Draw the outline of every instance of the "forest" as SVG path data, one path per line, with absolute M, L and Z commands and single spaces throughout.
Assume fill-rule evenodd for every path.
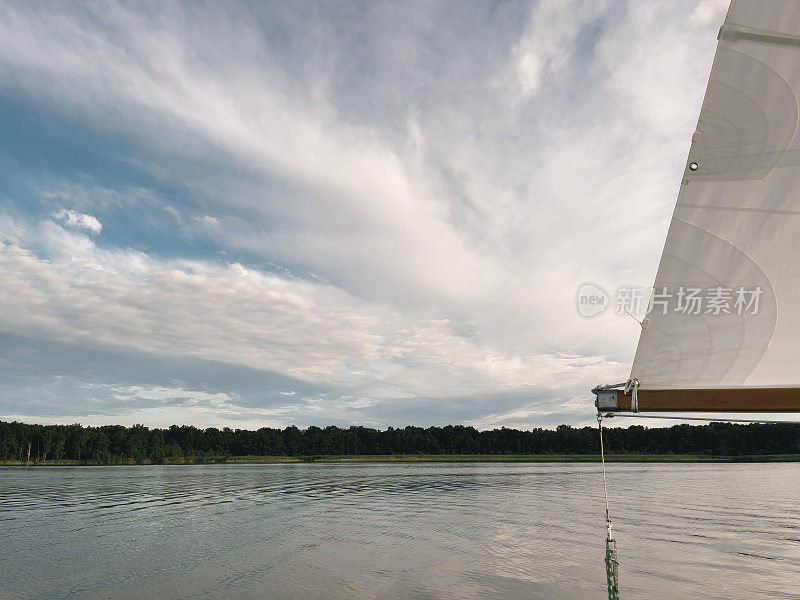
M 359 426 L 340 428 L 335 426 L 299 428 L 292 425 L 284 429 L 262 428 L 257 430 L 205 428 L 174 425 L 165 429 L 149 428 L 142 425 L 122 426 L 40 425 L 0 421 L 0 462 L 27 461 L 29 449 L 31 462 L 54 461 L 80 461 L 96 464 L 124 464 L 184 462 L 201 462 L 220 458 L 254 456 L 297 457 L 356 455 L 591 455 L 599 453 L 597 428 L 591 427 L 575 428 L 565 424 L 552 429 L 519 430 L 506 428 L 485 430 L 459 425 L 378 429 Z M 661 428 L 635 426 L 603 429 L 607 454 L 734 456 L 800 454 L 800 424 L 745 424 L 711 423 L 694 426 L 684 424 Z

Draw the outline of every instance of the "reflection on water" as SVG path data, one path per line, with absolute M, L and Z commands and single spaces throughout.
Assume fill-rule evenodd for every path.
M 361 465 L 287 464 L 68 468 L 0 468 L 0 565 L 0 596 L 11 598 L 538 598 L 550 600 L 604 598 L 604 529 L 599 464 L 365 464 Z M 697 465 L 693 464 L 610 465 L 611 506 L 617 533 L 622 591 L 624 600 L 664 598 L 800 598 L 800 464 Z

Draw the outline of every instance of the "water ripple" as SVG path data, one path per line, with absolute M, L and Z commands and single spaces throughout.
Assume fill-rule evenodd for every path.
M 0 469 L 0 519 L 2 526 L 0 588 L 12 598 L 253 598 L 557 598 L 583 599 L 604 597 L 603 510 L 599 465 L 595 464 L 320 464 Z M 610 493 L 620 555 L 622 584 L 625 598 L 799 598 L 796 574 L 800 566 L 800 511 L 795 501 L 800 491 L 800 464 L 703 465 L 659 464 L 637 465 L 613 464 L 609 470 Z

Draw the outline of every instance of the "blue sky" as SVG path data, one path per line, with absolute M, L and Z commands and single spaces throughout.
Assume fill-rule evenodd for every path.
M 479 427 L 581 424 L 592 420 L 590 387 L 627 378 L 638 334 L 636 322 L 610 314 L 584 320 L 575 309 L 575 291 L 585 281 L 612 288 L 652 282 L 727 2 L 552 1 L 531 2 L 294 3 L 4 3 L 0 15 L 0 417 L 25 421 L 217 426 L 471 424 Z

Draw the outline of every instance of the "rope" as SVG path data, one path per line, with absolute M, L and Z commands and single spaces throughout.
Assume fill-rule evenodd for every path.
M 638 406 L 638 397 L 637 393 L 638 391 L 639 383 L 638 379 L 632 378 L 627 381 L 624 388 L 623 393 L 626 394 L 631 392 L 631 411 L 635 413 L 639 413 Z
M 605 502 L 607 535 L 606 542 L 606 551 L 605 556 L 608 596 L 609 600 L 619 600 L 618 573 L 618 566 L 616 550 L 616 543 L 612 536 L 612 522 L 610 518 L 607 483 L 604 454 L 603 434 L 602 425 L 603 415 L 598 412 L 597 418 L 598 422 L 602 469 L 603 475 L 603 489 Z
M 592 393 L 595 394 L 599 390 L 609 390 L 619 388 L 623 388 L 627 385 L 627 381 L 622 383 L 614 384 L 601 385 L 597 385 L 594 389 L 593 387 Z
M 773 420 L 759 419 L 739 419 L 723 418 L 701 417 L 688 417 L 660 415 L 644 415 L 640 413 L 636 414 L 614 413 L 607 413 L 604 418 L 624 417 L 633 418 L 668 419 L 686 421 L 722 422 L 735 423 L 749 423 L 772 424 L 800 424 L 800 421 Z
M 612 522 L 610 518 L 609 505 L 607 489 L 607 482 L 604 455 L 603 433 L 602 424 L 603 416 L 599 413 L 597 417 L 598 423 L 600 447 L 603 478 L 603 487 L 605 503 L 606 518 L 606 522 L 608 535 L 607 539 L 612 540 Z

